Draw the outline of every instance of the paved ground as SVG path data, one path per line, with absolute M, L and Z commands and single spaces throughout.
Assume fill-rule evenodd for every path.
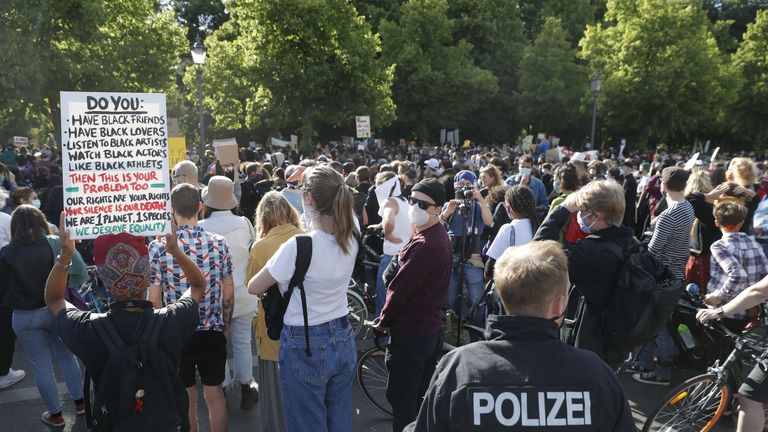
M 45 427 L 38 418 L 44 409 L 31 376 L 31 369 L 24 353 L 17 344 L 13 367 L 25 369 L 28 373 L 26 378 L 12 388 L 0 391 L 0 410 L 2 417 L 0 424 L 0 432 L 63 430 Z M 632 380 L 628 374 L 624 374 L 621 379 L 630 400 L 631 407 L 639 427 L 644 422 L 645 416 L 669 389 L 669 387 L 640 384 Z M 353 432 L 370 432 L 389 431 L 391 427 L 390 421 L 381 415 L 364 399 L 356 385 L 353 397 Z M 239 390 L 228 394 L 228 405 L 230 409 L 230 431 L 254 431 L 253 427 L 258 415 L 257 409 L 242 412 L 239 408 Z M 74 414 L 71 403 L 65 402 L 65 416 L 67 425 L 64 431 L 87 431 L 83 417 L 77 418 Z M 200 420 L 200 432 L 208 431 L 204 402 L 201 403 Z M 722 422 L 712 431 L 728 431 L 734 429 L 732 424 Z M 690 374 L 676 373 L 673 379 L 676 383 L 687 378 Z M 68 397 L 65 385 L 59 384 L 63 399 Z M 370 344 L 361 340 L 358 344 L 361 350 Z

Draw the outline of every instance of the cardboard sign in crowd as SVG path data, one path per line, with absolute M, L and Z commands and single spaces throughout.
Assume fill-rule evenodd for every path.
M 171 232 L 169 150 L 165 94 L 75 92 L 61 92 L 62 157 L 64 204 L 66 223 L 74 239 L 92 239 L 104 234 L 126 232 L 143 236 L 154 236 Z

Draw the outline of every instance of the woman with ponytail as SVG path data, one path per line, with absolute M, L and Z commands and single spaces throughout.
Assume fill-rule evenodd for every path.
M 523 245 L 533 240 L 533 236 L 540 224 L 536 210 L 534 196 L 529 188 L 517 185 L 508 189 L 505 195 L 505 206 L 511 222 L 502 226 L 490 247 L 487 253 L 488 258 L 485 268 L 485 276 L 488 281 L 492 276 L 495 262 L 508 247 Z
M 348 311 L 346 292 L 354 266 L 358 248 L 354 234 L 357 229 L 353 212 L 353 196 L 340 174 L 326 164 L 306 170 L 303 176 L 303 196 L 304 216 L 312 245 L 311 259 L 304 280 L 308 329 L 306 333 L 300 290 L 294 289 L 283 320 L 278 360 L 282 393 L 285 430 L 290 431 L 351 431 L 351 403 L 356 355 L 356 349 L 351 327 L 347 319 Z M 297 246 L 296 238 L 292 238 L 283 244 L 261 270 L 251 278 L 248 287 L 250 293 L 260 295 L 276 283 L 284 294 L 296 268 Z

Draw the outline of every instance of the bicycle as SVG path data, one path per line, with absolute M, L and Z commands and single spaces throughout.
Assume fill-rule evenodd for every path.
M 742 335 L 732 332 L 722 323 L 715 321 L 707 326 L 735 343 L 734 348 L 721 365 L 718 358 L 706 373 L 690 378 L 675 388 L 662 399 L 662 403 L 652 411 L 643 427 L 643 432 L 656 431 L 676 431 L 705 432 L 711 430 L 724 413 L 734 394 L 741 384 L 744 371 L 749 371 L 756 363 L 768 371 L 768 353 L 766 343 L 768 339 L 768 329 L 765 325 L 754 328 Z
M 369 327 L 365 337 L 368 337 L 369 332 L 373 332 L 375 346 L 367 350 L 359 356 L 356 368 L 356 382 L 366 400 L 374 406 L 378 411 L 387 416 L 392 417 L 392 409 L 386 397 L 386 391 L 388 379 L 388 370 L 385 364 L 385 355 L 386 347 L 379 341 L 387 335 L 375 330 L 378 323 L 378 317 L 373 321 L 366 321 L 365 325 Z M 484 329 L 465 323 L 464 328 L 477 340 L 484 339 Z M 456 346 L 443 342 L 443 354 L 457 348 Z
M 374 239 L 383 239 L 381 232 L 375 232 L 367 230 L 362 239 L 361 244 L 364 249 L 363 258 L 356 265 L 355 272 L 349 282 L 347 294 L 349 313 L 348 317 L 353 330 L 354 337 L 357 338 L 368 317 L 370 311 L 375 311 L 375 282 L 378 272 L 380 255 L 371 244 Z

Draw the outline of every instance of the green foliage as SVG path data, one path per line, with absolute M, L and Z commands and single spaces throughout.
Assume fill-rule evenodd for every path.
M 210 34 L 217 29 L 225 22 L 229 19 L 224 3 L 220 0 L 172 0 L 173 9 L 178 20 L 186 28 L 186 37 L 190 44 L 194 43 L 198 37 L 203 41 Z
M 400 22 L 385 21 L 380 24 L 383 43 L 383 58 L 386 62 L 397 66 L 392 90 L 397 106 L 397 117 L 403 131 L 414 132 L 425 140 L 429 140 L 429 133 L 440 127 L 452 128 L 461 126 L 467 115 L 494 96 L 498 89 L 497 79 L 491 72 L 476 65 L 472 57 L 472 46 L 465 40 L 454 41 L 455 21 L 448 18 L 448 4 L 446 0 L 410 0 L 402 6 Z
M 175 67 L 179 56 L 186 48 L 181 30 L 170 11 L 156 12 L 152 1 L 114 0 L 106 2 L 94 0 L 68 1 L 38 0 L 5 0 L 0 5 L 0 44 L 3 48 L 5 61 L 0 71 L 0 123 L 15 128 L 1 131 L 5 135 L 23 134 L 26 130 L 40 126 L 41 119 L 46 119 L 41 130 L 48 130 L 50 124 L 54 127 L 56 140 L 60 138 L 59 91 L 66 90 L 145 92 L 164 91 L 172 87 Z
M 525 48 L 523 58 L 520 64 L 520 80 L 518 101 L 521 116 L 526 125 L 532 125 L 535 132 L 542 131 L 559 135 L 570 125 L 574 124 L 579 115 L 578 111 L 581 99 L 589 89 L 587 68 L 576 62 L 576 49 L 572 47 L 568 40 L 568 35 L 562 27 L 560 19 L 549 17 L 545 22 L 540 33 L 532 45 Z
M 303 143 L 311 142 L 315 123 L 326 123 L 336 126 L 352 124 L 354 115 L 370 115 L 375 128 L 392 122 L 394 111 L 390 90 L 393 71 L 375 59 L 380 44 L 368 25 L 349 2 L 342 0 L 282 0 L 276 1 L 238 0 L 227 3 L 232 18 L 208 39 L 210 61 L 205 66 L 205 105 L 210 109 L 219 127 L 231 129 L 244 128 L 251 130 L 264 126 L 277 130 L 301 127 Z M 190 67 L 185 78 L 188 88 L 193 88 L 194 71 Z
M 517 0 L 450 0 L 448 15 L 455 21 L 453 40 L 464 40 L 473 46 L 470 53 L 476 65 L 491 72 L 498 80 L 498 91 L 495 96 L 470 113 L 462 126 L 463 135 L 483 142 L 505 142 L 520 127 L 516 114 L 516 105 L 512 96 L 516 90 L 518 82 L 517 70 L 526 40 L 523 34 L 523 25 L 517 10 Z
M 747 27 L 743 43 L 733 57 L 733 64 L 738 70 L 743 80 L 738 91 L 738 96 L 729 117 L 733 120 L 742 134 L 746 135 L 754 146 L 764 146 L 768 140 L 768 96 L 768 10 L 763 10 L 757 14 L 755 21 Z
M 606 119 L 607 127 L 624 136 L 652 142 L 689 143 L 693 138 L 705 136 L 722 116 L 721 108 L 729 95 L 725 90 L 733 80 L 711 32 L 706 14 L 698 1 L 634 0 L 608 0 L 605 24 L 599 23 L 588 27 L 580 44 L 582 56 L 588 60 L 592 71 L 599 71 L 604 81 L 600 98 L 602 118 Z

